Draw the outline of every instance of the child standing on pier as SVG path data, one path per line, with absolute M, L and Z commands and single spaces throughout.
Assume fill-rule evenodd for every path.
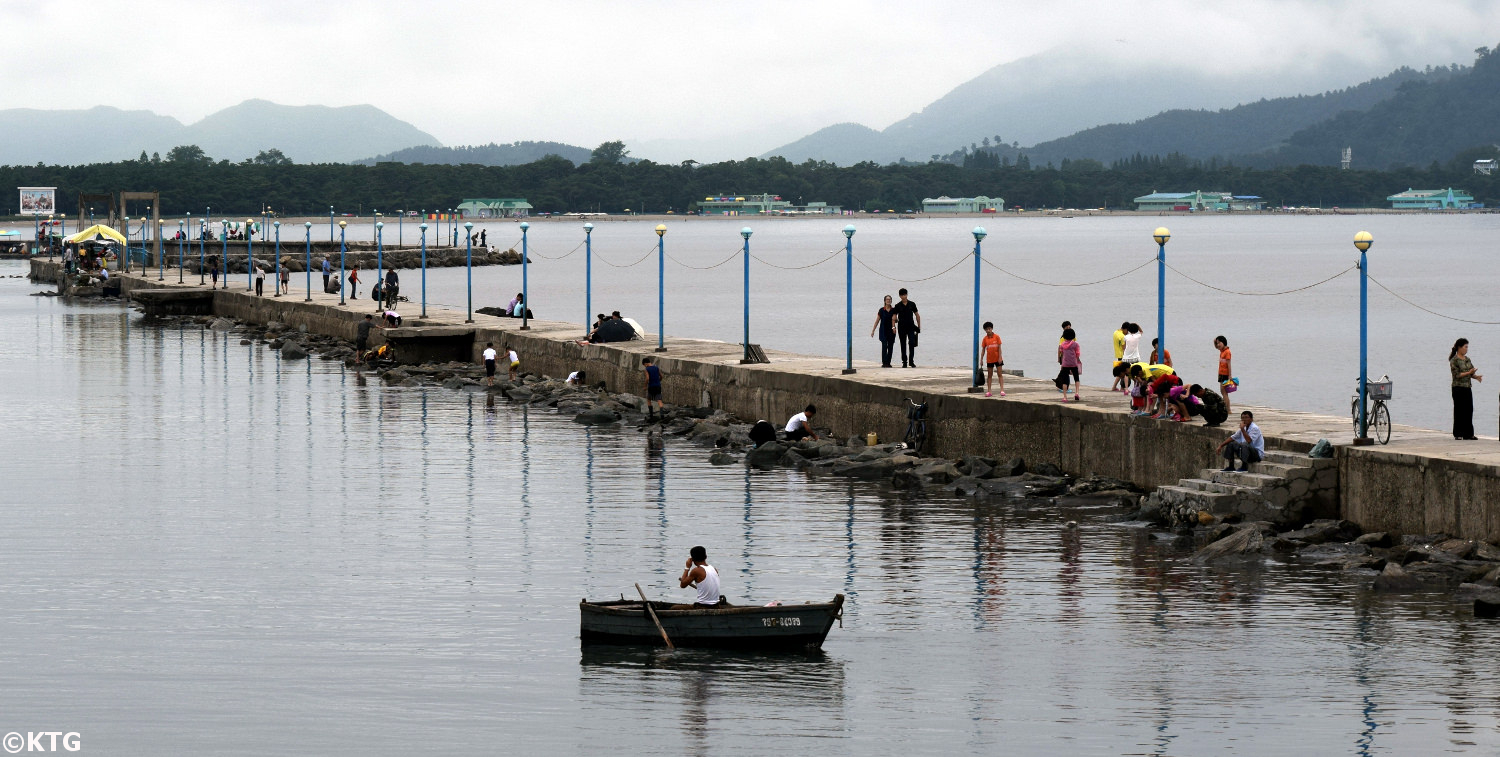
M 1000 389 L 1000 397 L 1006 396 L 1004 389 L 1002 346 L 1002 341 L 998 335 L 994 333 L 993 323 L 988 321 L 983 324 L 985 335 L 981 340 L 980 347 L 980 359 L 986 370 L 986 397 L 991 397 L 993 384 L 996 376 L 999 375 Z
M 1227 344 L 1227 338 L 1222 335 L 1215 337 L 1214 346 L 1219 351 L 1218 370 L 1218 380 L 1220 387 L 1220 391 L 1226 413 L 1230 410 L 1231 404 L 1228 396 L 1229 392 L 1224 385 L 1230 382 L 1232 377 L 1232 353 Z
M 483 363 L 485 368 L 487 379 L 487 384 L 492 387 L 494 383 L 494 376 L 496 371 L 497 355 L 492 343 L 487 342 L 486 347 L 483 352 Z
M 1081 381 L 1081 348 L 1076 339 L 1076 335 L 1072 327 L 1064 328 L 1061 342 L 1058 347 L 1058 358 L 1061 368 L 1055 383 L 1062 395 L 1062 400 L 1066 401 L 1070 382 L 1073 388 L 1073 401 L 1080 401 L 1079 388 Z

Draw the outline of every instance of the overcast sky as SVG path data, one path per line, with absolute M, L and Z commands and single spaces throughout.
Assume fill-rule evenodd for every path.
M 550 139 L 588 146 L 617 137 L 650 152 L 666 145 L 721 145 L 727 158 L 759 153 L 834 122 L 853 121 L 881 129 L 997 64 L 1058 47 L 1131 60 L 1259 71 L 1271 82 L 1350 84 L 1396 67 L 1472 61 L 1474 47 L 1500 43 L 1500 3 L 1489 0 L 1237 0 L 1225 3 L 1119 0 L 1095 2 L 870 2 L 761 0 L 747 3 L 666 0 L 420 3 L 407 0 L 215 2 L 88 0 L 0 1 L 1 57 L 8 73 L 0 108 L 113 106 L 154 111 L 189 123 L 251 97 L 287 104 L 373 104 L 452 145 Z

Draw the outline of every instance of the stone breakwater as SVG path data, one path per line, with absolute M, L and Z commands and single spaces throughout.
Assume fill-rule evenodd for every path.
M 836 438 L 830 428 L 816 429 L 823 438 L 753 444 L 749 436 L 753 421 L 710 406 L 666 405 L 656 417 L 648 416 L 645 400 L 629 392 L 610 392 L 601 384 L 578 386 L 536 372 L 485 386 L 482 367 L 470 362 L 450 362 L 369 367 L 370 374 L 391 387 L 444 389 L 457 393 L 476 393 L 537 409 L 550 409 L 582 425 L 617 428 L 642 434 L 649 443 L 660 444 L 671 438 L 703 446 L 711 465 L 748 467 L 757 470 L 794 469 L 810 476 L 836 476 L 865 481 L 921 502 L 924 491 L 973 498 L 978 507 L 1002 501 L 1018 506 L 1083 512 L 1096 523 L 1143 530 L 1146 539 L 1166 541 L 1194 563 L 1244 567 L 1268 560 L 1290 561 L 1345 573 L 1383 592 L 1446 592 L 1476 608 L 1476 613 L 1500 612 L 1500 548 L 1483 541 L 1433 534 L 1363 533 L 1355 524 L 1336 518 L 1299 518 L 1286 509 L 1219 512 L 1162 496 L 1165 486 L 1145 494 L 1129 482 L 1098 475 L 1070 475 L 1051 463 L 1029 464 L 1019 457 L 1001 461 L 975 454 L 948 457 L 923 455 L 898 443 L 868 445 L 863 437 Z M 174 320 L 241 335 L 240 343 L 279 351 L 283 360 L 318 358 L 357 367 L 351 342 L 274 322 L 260 324 L 202 316 Z M 1307 478 L 1292 474 L 1292 482 L 1316 479 L 1331 461 L 1309 462 Z M 1272 464 L 1295 469 L 1295 459 Z M 1236 502 L 1247 502 L 1243 493 L 1234 492 Z

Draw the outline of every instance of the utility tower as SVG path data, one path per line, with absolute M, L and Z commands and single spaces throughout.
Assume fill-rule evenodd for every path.
M 1352 147 L 1345 147 L 1342 152 L 1340 165 L 1342 170 L 1349 170 L 1352 162 Z

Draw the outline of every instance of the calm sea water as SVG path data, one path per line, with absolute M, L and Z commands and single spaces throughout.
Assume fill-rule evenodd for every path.
M 1495 753 L 1500 737 L 1493 681 L 1500 672 L 1500 623 L 1478 621 L 1447 598 L 1373 596 L 1345 575 L 1279 563 L 1220 569 L 1191 566 L 1182 553 L 1082 506 L 898 496 L 874 484 L 708 465 L 706 449 L 674 439 L 656 451 L 634 430 L 582 428 L 552 413 L 439 389 L 391 389 L 327 361 L 280 362 L 275 352 L 197 327 L 154 327 L 118 305 L 79 305 L 28 296 L 30 283 L 0 278 L 0 377 L 13 397 L 0 421 L 6 481 L 0 501 L 0 731 L 80 731 L 87 752 L 113 754 L 755 754 L 814 750 L 836 754 L 1368 754 Z M 818 655 L 770 656 L 579 649 L 577 600 L 627 594 L 637 580 L 654 596 L 684 596 L 672 583 L 692 545 L 705 545 L 736 602 L 849 598 L 845 620 Z

